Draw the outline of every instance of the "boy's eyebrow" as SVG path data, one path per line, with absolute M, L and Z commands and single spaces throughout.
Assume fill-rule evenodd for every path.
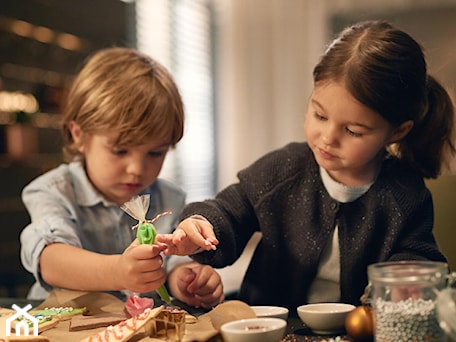
M 156 149 L 168 148 L 172 145 L 168 143 L 166 143 L 155 147 L 153 148 Z
M 172 146 L 171 145 L 170 143 L 165 143 L 155 146 L 151 147 L 150 150 L 157 150 L 168 149 Z

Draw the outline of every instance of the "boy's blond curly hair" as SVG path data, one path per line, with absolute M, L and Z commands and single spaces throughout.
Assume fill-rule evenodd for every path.
M 70 121 L 74 121 L 80 126 L 83 136 L 87 134 L 114 133 L 116 137 L 114 144 L 121 146 L 139 145 L 151 137 L 161 139 L 173 147 L 183 137 L 184 123 L 184 110 L 182 100 L 177 87 L 172 77 L 165 67 L 150 57 L 134 49 L 119 47 L 113 47 L 100 50 L 90 57 L 74 80 L 66 101 L 62 122 L 62 130 L 64 142 L 63 150 L 66 158 L 70 160 L 76 157 L 82 157 L 73 140 L 69 128 Z

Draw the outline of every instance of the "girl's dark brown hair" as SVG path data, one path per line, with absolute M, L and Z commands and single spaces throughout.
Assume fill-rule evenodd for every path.
M 364 21 L 349 27 L 342 31 L 330 45 L 313 71 L 314 82 L 336 81 L 342 83 L 357 100 L 381 115 L 384 119 L 396 127 L 410 119 L 415 124 L 409 134 L 401 141 L 397 143 L 393 150 L 395 155 L 407 161 L 427 178 L 436 178 L 441 172 L 441 168 L 456 151 L 454 143 L 454 105 L 448 93 L 437 80 L 428 74 L 423 49 L 411 36 L 384 21 Z

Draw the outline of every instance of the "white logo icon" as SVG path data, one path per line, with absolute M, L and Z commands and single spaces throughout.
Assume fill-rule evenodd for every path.
M 6 320 L 6 336 L 9 337 L 11 333 L 11 322 L 15 320 L 20 317 L 25 318 L 15 325 L 16 336 L 21 336 L 21 330 L 23 330 L 25 336 L 29 336 L 29 325 L 27 320 L 31 321 L 33 325 L 33 335 L 38 337 L 38 319 L 32 315 L 27 312 L 33 307 L 29 304 L 23 308 L 21 308 L 15 304 L 13 304 L 12 307 L 17 312 Z

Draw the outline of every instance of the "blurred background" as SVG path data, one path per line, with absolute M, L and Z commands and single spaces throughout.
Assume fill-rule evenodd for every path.
M 430 71 L 456 96 L 456 0 L 142 0 L 0 0 L 0 297 L 24 296 L 33 279 L 21 266 L 19 258 L 19 233 L 30 220 L 20 198 L 21 189 L 35 177 L 62 162 L 59 118 L 68 88 L 83 62 L 93 51 L 106 46 L 128 46 L 138 48 L 163 63 L 174 76 L 183 96 L 187 118 L 184 138 L 166 161 L 162 176 L 178 183 L 187 191 L 189 201 L 204 199 L 236 180 L 236 173 L 265 153 L 292 141 L 302 141 L 304 115 L 312 86 L 312 69 L 326 45 L 336 32 L 352 22 L 365 19 L 387 19 L 408 32 L 424 45 Z M 437 180 L 427 182 L 435 200 L 436 234 L 439 244 L 448 257 L 453 270 L 456 266 L 455 244 L 456 200 L 456 182 L 453 167 Z M 238 286 L 250 254 L 259 236 L 248 247 L 243 258 L 234 265 L 222 270 L 228 290 Z

